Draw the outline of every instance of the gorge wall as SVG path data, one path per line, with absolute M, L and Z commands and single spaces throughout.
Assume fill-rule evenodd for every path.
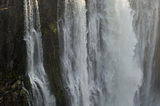
M 11 106 L 11 104 L 14 106 L 28 106 L 28 105 L 25 92 L 23 89 L 23 81 L 26 88 L 29 88 L 30 86 L 28 82 L 28 78 L 26 72 L 26 45 L 24 39 L 24 7 L 23 0 L 1 0 L 0 3 L 0 105 L 3 106 Z M 49 81 L 51 82 L 51 86 L 52 92 L 53 93 L 55 94 L 57 106 L 65 106 L 64 100 L 65 96 L 62 87 L 60 80 L 61 76 L 60 77 L 59 66 L 59 48 L 58 44 L 57 25 L 57 0 L 39 0 L 39 5 L 41 22 L 42 38 L 43 43 L 44 63 L 44 67 L 46 71 L 49 76 Z
M 25 57 L 26 53 L 25 47 L 25 43 L 23 40 L 23 28 L 24 24 L 23 17 L 24 19 L 23 10 L 23 1 L 17 0 L 1 0 L 0 3 L 0 105 L 3 106 L 9 106 L 13 105 L 18 106 L 27 106 L 27 103 L 24 90 L 22 89 L 22 85 L 23 75 L 25 75 L 25 65 L 26 61 Z

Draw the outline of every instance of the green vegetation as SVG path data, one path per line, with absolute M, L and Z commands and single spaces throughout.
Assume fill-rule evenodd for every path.
M 55 21 L 51 23 L 49 23 L 49 28 L 55 33 L 57 33 L 56 21 L 55 23 Z

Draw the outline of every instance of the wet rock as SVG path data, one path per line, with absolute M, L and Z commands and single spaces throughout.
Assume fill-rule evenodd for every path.
M 57 23 L 57 1 L 59 0 L 39 0 L 39 6 L 41 22 L 42 36 L 43 45 L 44 63 L 44 67 L 48 75 L 50 83 L 51 83 L 50 87 L 52 92 L 55 95 L 56 99 L 57 106 L 64 106 L 66 105 L 65 100 L 65 93 L 63 89 L 63 87 L 61 83 L 61 76 L 59 63 L 59 47 L 58 40 Z

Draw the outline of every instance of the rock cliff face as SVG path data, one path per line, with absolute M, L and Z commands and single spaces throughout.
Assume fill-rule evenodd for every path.
M 22 83 L 27 81 L 26 70 L 26 45 L 24 39 L 23 41 L 24 33 L 24 19 L 23 4 L 23 0 L 0 0 L 0 106 L 28 106 L 27 100 L 26 98 L 25 91 L 21 88 L 23 87 Z M 59 48 L 58 44 L 57 25 L 57 0 L 39 0 L 39 4 L 41 23 L 43 45 L 44 57 L 44 66 L 49 76 L 49 81 L 50 79 L 51 85 L 52 93 L 54 93 L 56 97 L 57 101 L 57 106 L 65 106 L 64 94 L 62 85 L 60 81 L 61 78 L 59 68 Z M 29 88 L 29 86 L 26 87 Z
M 56 98 L 56 100 L 57 106 L 65 106 L 65 96 L 63 88 L 61 82 L 60 70 L 59 65 L 59 46 L 58 41 L 57 24 L 57 1 L 59 0 L 39 0 L 39 6 L 40 12 L 42 35 L 43 44 L 44 58 L 44 66 L 47 73 L 49 77 L 49 80 L 51 84 L 51 89 L 54 94 Z
M 23 1 L 21 0 L 1 0 L 0 3 L 0 106 L 12 106 L 10 105 L 17 106 L 27 106 L 27 103 L 24 90 L 22 88 L 22 80 L 24 77 L 25 72 L 26 52 L 25 47 L 25 43 L 23 40 L 23 26 L 24 20 L 23 22 L 24 17 L 23 12 Z

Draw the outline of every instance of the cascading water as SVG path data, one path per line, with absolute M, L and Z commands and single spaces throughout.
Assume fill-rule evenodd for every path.
M 70 106 L 133 106 L 135 94 L 141 84 L 141 80 L 142 74 L 141 68 L 138 64 L 138 59 L 134 52 L 137 41 L 136 36 L 134 33 L 132 25 L 133 17 L 131 14 L 131 9 L 128 1 L 126 0 L 67 0 L 62 1 L 65 2 L 59 1 L 59 11 L 64 13 L 59 13 L 58 21 L 59 29 L 59 37 L 62 73 L 64 85 L 69 103 L 67 104 Z
M 87 51 L 86 46 L 87 40 L 86 21 L 86 17 L 85 0 L 70 0 L 72 1 L 65 0 L 65 10 L 66 10 L 64 14 L 65 22 L 62 28 L 63 30 L 63 34 L 60 38 L 60 42 L 63 43 L 63 52 L 61 56 L 62 67 L 63 69 L 63 74 L 62 76 L 64 80 L 64 86 L 65 84 L 68 89 L 67 92 L 70 99 L 69 100 L 70 103 L 68 104 L 71 106 L 89 106 L 89 101 L 88 103 L 89 97 L 89 92 L 88 80 L 87 63 L 86 58 L 87 60 Z
M 31 85 L 32 95 L 30 101 L 31 99 L 31 104 L 34 106 L 55 106 L 55 99 L 54 95 L 51 95 L 49 89 L 49 84 L 47 75 L 45 72 L 43 65 L 43 52 L 41 36 L 40 20 L 39 15 L 38 5 L 38 1 L 36 0 L 24 0 L 25 16 L 25 39 L 27 47 L 27 70 Z M 29 98 L 28 99 L 29 101 Z
M 156 76 L 153 76 L 154 70 L 158 72 L 160 70 L 155 68 L 157 67 L 155 66 L 157 58 L 154 59 L 154 57 L 156 57 L 160 54 L 155 54 L 156 47 L 156 41 L 158 37 L 157 36 L 159 33 L 159 29 L 158 31 L 159 25 L 159 0 L 130 0 L 131 6 L 133 9 L 134 18 L 133 23 L 134 29 L 137 36 L 138 42 L 136 52 L 138 59 L 139 65 L 143 71 L 144 75 L 143 79 L 143 83 L 140 89 L 139 95 L 135 97 L 137 104 L 134 106 L 159 106 L 160 104 L 160 97 L 158 96 L 156 97 L 157 93 L 159 96 L 159 92 L 155 92 L 157 88 L 154 85 L 153 87 L 154 82 L 158 79 L 154 80 Z
M 64 86 L 67 94 L 68 106 L 159 106 L 160 97 L 158 91 L 160 91 L 155 83 L 160 78 L 154 76 L 158 71 L 158 58 L 156 60 L 158 48 L 157 37 L 159 33 L 158 29 L 159 27 L 159 0 L 61 0 L 59 3 L 59 12 L 58 22 L 61 66 Z M 27 47 L 27 65 L 28 75 L 30 79 L 32 93 L 31 105 L 36 106 L 55 106 L 55 96 L 50 94 L 48 79 L 43 66 L 43 51 L 42 46 L 39 13 L 37 0 L 24 0 L 25 8 L 25 39 Z

